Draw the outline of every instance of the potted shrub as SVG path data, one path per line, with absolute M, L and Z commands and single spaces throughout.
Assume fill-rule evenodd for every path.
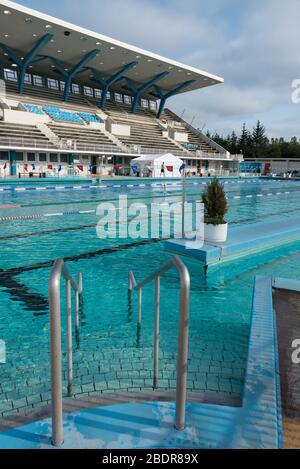
M 213 180 L 209 182 L 203 195 L 202 200 L 204 204 L 205 214 L 204 223 L 205 221 L 204 233 L 205 241 L 218 243 L 227 241 L 228 225 L 225 219 L 225 216 L 228 210 L 228 206 L 225 192 L 223 184 L 215 177 Z

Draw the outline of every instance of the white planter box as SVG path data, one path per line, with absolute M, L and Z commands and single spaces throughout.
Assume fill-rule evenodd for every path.
M 204 231 L 204 233 L 205 241 L 213 243 L 221 243 L 226 241 L 227 240 L 228 230 L 228 224 L 216 225 L 209 224 L 205 224 Z

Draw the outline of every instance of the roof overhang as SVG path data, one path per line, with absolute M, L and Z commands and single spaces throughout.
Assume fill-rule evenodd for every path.
M 99 49 L 99 53 L 90 62 L 88 66 L 98 71 L 105 77 L 110 77 L 119 69 L 132 62 L 138 62 L 135 66 L 126 72 L 126 76 L 138 85 L 141 86 L 163 72 L 168 72 L 167 76 L 159 80 L 158 84 L 162 91 L 168 93 L 189 81 L 195 80 L 187 86 L 178 91 L 177 94 L 202 88 L 224 82 L 222 78 L 193 67 L 188 66 L 108 37 L 74 25 L 20 5 L 14 2 L 4 0 L 0 0 L 0 42 L 8 46 L 21 56 L 25 54 L 32 49 L 38 40 L 48 33 L 53 34 L 53 39 L 45 45 L 41 53 L 59 60 L 68 69 L 79 63 L 83 56 L 95 49 Z M 32 65 L 29 72 L 58 78 L 50 61 L 43 61 Z M 93 84 L 91 71 L 87 70 L 76 77 L 76 82 L 88 84 Z M 0 49 L 0 61 L 3 66 L 12 66 L 7 57 Z M 122 91 L 124 83 L 116 83 L 111 89 Z

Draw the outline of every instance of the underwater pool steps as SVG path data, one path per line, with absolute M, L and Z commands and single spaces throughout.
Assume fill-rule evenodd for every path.
M 73 369 L 71 288 L 75 291 L 76 304 L 75 311 L 75 322 L 77 335 L 79 331 L 79 300 L 82 293 L 82 277 L 80 272 L 76 283 L 69 272 L 63 259 L 55 260 L 50 276 L 49 286 L 50 331 L 51 371 L 52 419 L 52 444 L 59 447 L 64 443 L 63 423 L 62 363 L 61 328 L 61 279 L 64 278 L 66 282 L 66 309 L 67 331 L 68 397 L 72 397 Z M 160 306 L 160 277 L 173 268 L 177 269 L 180 279 L 180 298 L 178 336 L 178 353 L 176 399 L 176 411 L 175 428 L 180 431 L 185 429 L 187 391 L 187 374 L 190 295 L 190 275 L 186 265 L 175 255 L 171 260 L 164 264 L 157 270 L 139 283 L 136 282 L 133 272 L 129 272 L 128 279 L 128 289 L 130 296 L 134 289 L 138 291 L 139 302 L 138 327 L 141 328 L 142 318 L 142 288 L 155 280 L 155 329 L 154 352 L 154 389 L 158 387 L 159 364 L 159 328 Z
M 160 317 L 160 280 L 163 275 L 173 268 L 177 269 L 180 279 L 180 298 L 179 315 L 178 338 L 178 352 L 177 375 L 176 398 L 176 429 L 181 431 L 185 429 L 186 407 L 187 381 L 188 345 L 189 327 L 190 289 L 190 275 L 188 269 L 178 256 L 174 256 L 173 258 L 164 264 L 158 269 L 143 280 L 137 283 L 134 275 L 131 270 L 128 275 L 128 290 L 130 295 L 135 289 L 138 293 L 138 328 L 140 328 L 142 323 L 142 291 L 143 287 L 155 281 L 155 320 L 154 343 L 154 380 L 153 384 L 154 390 L 158 385 L 159 361 L 159 337 L 160 333 L 159 329 Z

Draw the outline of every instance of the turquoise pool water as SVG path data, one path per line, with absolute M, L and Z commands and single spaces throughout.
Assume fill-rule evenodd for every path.
M 138 187 L 136 182 L 107 184 L 103 182 L 93 187 L 87 187 L 91 183 L 63 183 L 65 189 L 15 191 L 8 188 L 0 193 L 0 338 L 6 342 L 7 363 L 0 365 L 0 414 L 7 415 L 34 406 L 42 405 L 50 399 L 49 340 L 49 323 L 47 299 L 47 285 L 52 262 L 59 257 L 65 257 L 72 273 L 82 272 L 84 285 L 84 302 L 81 314 L 80 338 L 74 354 L 75 379 L 74 384 L 74 395 L 151 388 L 153 375 L 153 286 L 145 287 L 143 301 L 143 322 L 141 331 L 136 330 L 137 307 L 135 294 L 131 305 L 128 301 L 127 288 L 128 270 L 133 269 L 138 280 L 143 278 L 170 257 L 164 250 L 164 241 L 130 240 L 99 240 L 96 235 L 97 218 L 95 210 L 100 201 L 115 201 L 120 193 L 127 194 L 130 199 L 148 204 L 152 201 L 176 201 L 181 199 L 181 183 L 174 182 L 163 187 L 155 183 Z M 188 386 L 190 390 L 207 393 L 211 400 L 217 394 L 239 403 L 242 394 L 247 355 L 253 283 L 256 274 L 265 274 L 300 279 L 300 241 L 293 243 L 213 269 L 207 279 L 200 264 L 188 262 L 192 281 L 189 363 Z M 282 220 L 283 224 L 300 211 L 300 181 L 256 180 L 225 180 L 225 185 L 230 207 L 228 219 L 231 224 L 250 224 L 263 220 Z M 171 271 L 162 281 L 160 380 L 159 385 L 162 389 L 175 388 L 178 293 L 176 273 Z M 199 199 L 204 188 L 205 180 L 191 180 L 187 187 L 188 200 Z M 31 219 L 14 217 L 30 217 L 34 215 L 41 217 Z

